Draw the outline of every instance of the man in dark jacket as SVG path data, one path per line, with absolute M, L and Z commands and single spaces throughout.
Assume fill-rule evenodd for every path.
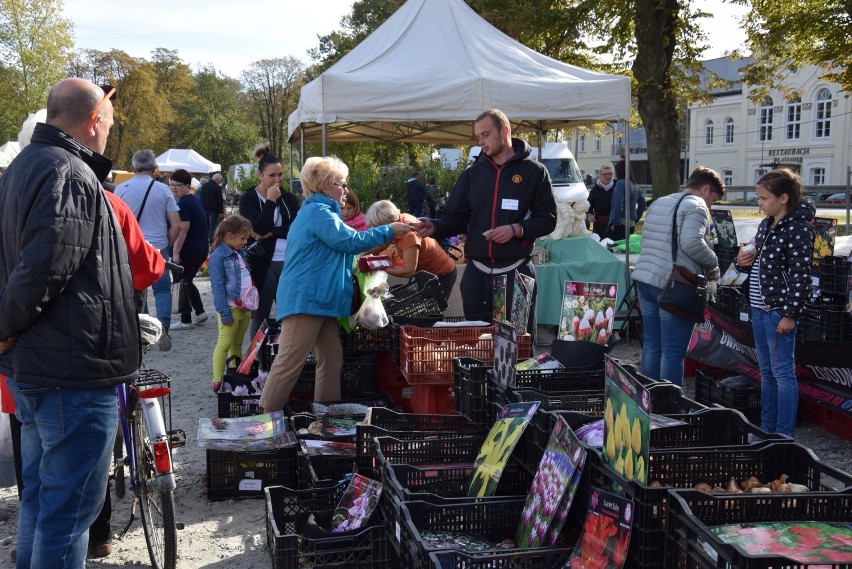
M 140 362 L 139 333 L 128 254 L 117 220 L 101 186 L 112 165 L 102 154 L 114 119 L 110 95 L 88 81 L 72 77 L 55 84 L 48 97 L 46 124 L 36 124 L 31 144 L 21 151 L 0 181 L 0 371 L 7 375 L 22 422 L 23 487 L 17 531 L 17 567 L 84 567 L 89 528 L 102 506 L 117 423 L 115 385 L 135 378 Z
M 420 179 L 420 171 L 415 171 L 412 177 L 406 181 L 406 194 L 409 205 L 409 212 L 417 218 L 423 215 L 423 205 L 424 199 L 427 203 L 429 208 L 429 215 L 434 217 L 436 210 L 436 205 L 434 200 Z
M 219 223 L 224 217 L 225 210 L 224 206 L 223 189 L 222 187 L 223 177 L 218 173 L 213 175 L 211 180 L 202 185 L 197 192 L 200 197 L 200 201 L 206 213 L 209 233 L 208 238 L 208 245 L 212 244 L 214 234 Z
M 444 214 L 440 219 L 421 219 L 417 229 L 421 237 L 430 236 L 440 238 L 466 233 L 465 255 L 470 261 L 460 285 L 465 315 L 468 319 L 491 321 L 493 307 L 493 276 L 507 274 L 507 314 L 511 314 L 514 283 L 514 269 L 534 278 L 535 274 L 530 258 L 535 239 L 551 234 L 556 227 L 556 205 L 547 168 L 530 158 L 530 146 L 522 140 L 512 138 L 510 123 L 502 111 L 492 109 L 481 114 L 475 121 L 474 131 L 482 150 L 478 159 L 462 173 L 447 201 Z M 534 334 L 536 292 L 534 288 L 528 330 Z

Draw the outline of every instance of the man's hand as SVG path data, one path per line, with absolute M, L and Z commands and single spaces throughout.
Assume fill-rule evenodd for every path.
M 410 229 L 417 232 L 418 236 L 422 238 L 426 237 L 430 237 L 434 234 L 435 228 L 431 221 L 428 218 L 422 217 L 417 221 L 410 224 Z
M 17 340 L 17 336 L 9 336 L 11 337 L 1 340 L 0 341 L 0 355 L 3 355 L 9 352 L 15 344 Z
M 487 239 L 499 244 L 503 244 L 509 242 L 514 236 L 515 228 L 511 225 L 504 225 L 493 228 L 487 238 Z

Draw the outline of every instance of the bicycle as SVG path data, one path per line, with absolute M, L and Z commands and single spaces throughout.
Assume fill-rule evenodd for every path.
M 138 379 L 128 384 L 118 385 L 118 407 L 120 428 L 116 438 L 113 474 L 117 496 L 123 497 L 125 490 L 125 465 L 130 469 L 130 486 L 135 495 L 131 505 L 131 517 L 118 539 L 125 535 L 135 519 L 136 506 L 139 505 L 143 529 L 153 569 L 175 569 L 177 557 L 177 530 L 181 525 L 175 520 L 174 492 L 176 485 L 172 461 L 172 449 L 186 445 L 186 436 L 183 430 L 171 428 L 170 377 L 157 370 L 145 368 L 143 363 Z M 143 353 L 152 344 L 157 342 L 163 330 L 158 320 L 140 314 L 140 326 L 143 330 Z M 169 413 L 164 412 L 159 401 L 165 397 Z M 167 263 L 171 270 L 182 269 L 177 266 Z

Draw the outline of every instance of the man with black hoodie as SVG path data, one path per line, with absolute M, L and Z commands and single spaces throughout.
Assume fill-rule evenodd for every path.
M 494 108 L 481 114 L 474 123 L 474 132 L 483 151 L 477 160 L 462 173 L 447 201 L 445 211 L 440 219 L 421 218 L 416 228 L 421 237 L 430 236 L 440 238 L 466 233 L 465 254 L 469 262 L 460 285 L 465 316 L 469 319 L 491 321 L 493 306 L 493 276 L 507 274 L 507 309 L 511 315 L 515 270 L 534 278 L 535 272 L 530 257 L 535 239 L 551 234 L 556 227 L 556 205 L 547 168 L 530 158 L 531 147 L 525 141 L 511 137 L 511 126 L 505 114 Z M 528 330 L 534 334 L 536 292 L 534 288 Z

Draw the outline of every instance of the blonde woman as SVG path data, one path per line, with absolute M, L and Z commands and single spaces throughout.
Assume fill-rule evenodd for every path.
M 446 300 L 448 300 L 456 279 L 456 264 L 436 240 L 430 237 L 419 237 L 414 231 L 404 235 L 396 237 L 390 242 L 388 252 L 394 261 L 395 267 L 387 270 L 388 274 L 406 278 L 418 271 L 426 271 L 438 276 Z M 413 215 L 402 213 L 390 200 L 381 200 L 371 205 L 366 215 L 368 227 L 373 227 L 396 222 L 409 224 L 419 222 Z
M 386 242 L 396 235 L 409 233 L 409 226 L 403 223 L 393 223 L 359 232 L 344 223 L 340 211 L 347 188 L 348 167 L 336 157 L 312 157 L 307 160 L 300 174 L 304 201 L 297 217 L 290 227 L 285 265 L 277 289 L 277 318 L 281 321 L 280 350 L 271 367 L 260 403 L 265 412 L 281 410 L 286 403 L 304 365 L 307 356 L 310 351 L 317 361 L 314 400 L 319 401 L 339 400 L 342 355 L 337 318 L 349 315 L 352 296 L 352 265 L 354 255 Z

